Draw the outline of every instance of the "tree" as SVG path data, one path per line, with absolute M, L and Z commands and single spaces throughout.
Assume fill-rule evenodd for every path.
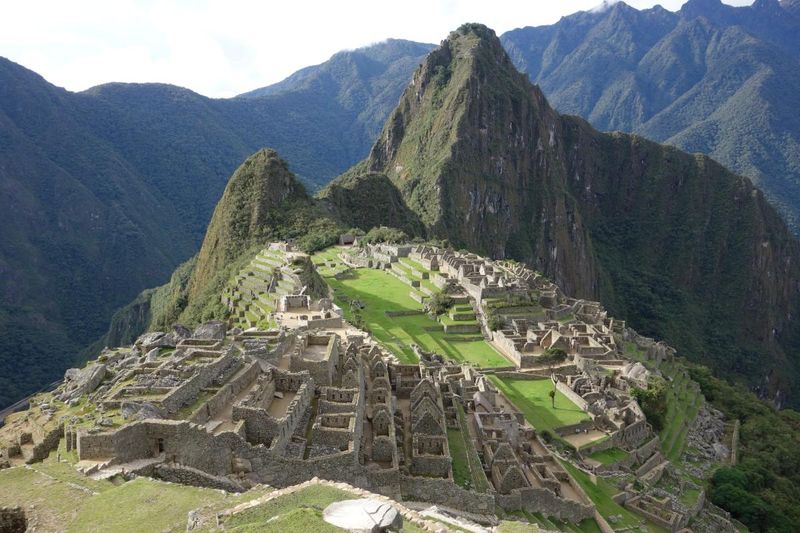
M 548 394 L 551 399 L 553 409 L 555 409 L 555 403 L 556 391 L 554 390 L 550 390 Z
M 647 389 L 635 387 L 632 390 L 632 394 L 639 404 L 648 421 L 652 426 L 654 430 L 659 431 L 663 428 L 667 407 L 667 392 L 666 383 L 663 378 L 654 376 L 649 379 Z
M 366 244 L 383 243 L 396 243 L 407 242 L 409 239 L 408 235 L 403 231 L 396 228 L 392 228 L 384 226 L 374 227 L 362 238 L 359 241 Z
M 551 348 L 546 349 L 541 358 L 542 362 L 552 363 L 556 364 L 565 361 L 567 357 L 567 353 L 563 349 L 559 348 Z
M 437 316 L 445 313 L 453 306 L 453 299 L 444 291 L 440 291 L 432 296 L 427 302 L 426 305 L 429 312 Z
M 492 331 L 496 331 L 500 329 L 504 326 L 504 322 L 502 317 L 490 311 L 487 315 L 487 324 L 488 328 Z

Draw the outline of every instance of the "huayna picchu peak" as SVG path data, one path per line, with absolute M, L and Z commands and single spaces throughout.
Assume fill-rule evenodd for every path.
M 46 142 L 56 147 L 45 165 L 73 187 L 42 186 L 12 214 L 44 206 L 48 194 L 57 212 L 41 211 L 45 237 L 58 228 L 74 240 L 82 236 L 69 216 L 95 221 L 98 236 L 113 234 L 104 216 L 135 236 L 133 248 L 113 241 L 127 272 L 137 260 L 146 267 L 175 241 L 169 265 L 182 261 L 166 284 L 145 290 L 112 316 L 106 334 L 87 348 L 62 379 L 0 413 L 0 531 L 323 531 L 515 533 L 519 531 L 680 532 L 794 531 L 800 517 L 794 496 L 800 489 L 798 405 L 800 397 L 800 242 L 754 182 L 701 153 L 688 153 L 632 133 L 599 131 L 583 118 L 561 113 L 520 64 L 543 71 L 581 56 L 593 84 L 603 59 L 624 42 L 628 55 L 646 55 L 679 18 L 682 30 L 710 36 L 725 19 L 740 32 L 768 33 L 789 48 L 794 2 L 759 1 L 742 11 L 717 1 L 691 0 L 676 14 L 657 6 L 643 12 L 617 1 L 564 18 L 552 27 L 517 30 L 500 37 L 484 24 L 465 23 L 435 47 L 396 39 L 341 54 L 268 87 L 216 101 L 168 84 L 107 84 L 76 94 L 56 88 L 10 62 L 0 61 L 0 76 L 15 82 L 0 90 L 17 104 L 0 101 L 0 139 L 5 122 L 22 125 L 26 107 L 36 119 L 9 134 L 9 153 L 33 154 Z M 28 339 L 39 302 L 25 308 L 23 289 L 8 291 L 24 314 L 0 316 L 0 333 L 23 321 L 7 340 Z M 80 252 L 55 246 L 48 259 L 66 258 L 64 278 L 83 271 Z M 206 228 L 193 206 L 224 185 Z M 26 182 L 23 158 L 13 167 L 0 166 L 0 185 Z M 317 119 L 326 138 L 286 141 Z M 36 251 L 17 226 L 7 249 Z M 96 283 L 112 283 L 113 262 L 97 268 Z M 169 219 L 175 231 L 150 242 L 147 235 Z M 205 228 L 202 243 L 179 239 L 189 229 Z M 90 157 L 63 152 L 85 143 L 98 153 Z M 638 113 L 642 108 L 619 97 L 620 113 Z M 141 135 L 149 149 L 134 151 L 128 141 Z M 14 279 L 36 278 L 13 264 Z M 96 161 L 102 162 L 89 182 L 82 176 Z M 579 95 L 587 88 L 578 82 L 564 89 Z M 82 137 L 58 141 L 71 127 Z M 525 51 L 522 35 L 538 35 Z M 598 53 L 583 56 L 594 38 Z M 70 128 L 47 126 L 60 117 Z M 191 164 L 173 156 L 184 149 Z M 176 183 L 158 179 L 174 171 Z
M 668 340 L 689 358 L 703 361 L 762 388 L 763 395 L 791 398 L 800 370 L 800 325 L 796 320 L 800 298 L 800 247 L 773 208 L 747 179 L 733 174 L 706 156 L 686 154 L 633 135 L 599 133 L 579 118 L 556 114 L 540 90 L 515 69 L 494 33 L 484 26 L 469 24 L 452 33 L 415 73 L 366 160 L 335 181 L 320 193 L 327 203 L 334 202 L 333 192 L 356 174 L 375 173 L 386 176 L 396 189 L 383 185 L 387 197 L 377 200 L 374 187 L 367 196 L 349 187 L 348 211 L 359 205 L 396 204 L 399 197 L 424 226 L 423 237 L 448 239 L 451 243 L 495 257 L 516 259 L 534 266 L 576 296 L 601 299 L 610 309 L 646 333 Z M 397 224 L 396 217 L 348 218 L 347 222 L 367 230 L 373 226 Z

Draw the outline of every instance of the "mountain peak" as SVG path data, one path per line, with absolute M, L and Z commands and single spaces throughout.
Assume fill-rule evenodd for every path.
M 679 12 L 683 15 L 690 17 L 707 16 L 705 17 L 712 16 L 720 10 L 723 6 L 721 0 L 688 0 L 681 8 Z
M 369 170 L 385 174 L 394 179 L 415 179 L 431 170 L 429 164 L 446 159 L 449 147 L 459 136 L 458 124 L 466 108 L 476 100 L 513 90 L 527 91 L 531 86 L 526 77 L 518 72 L 513 65 L 495 32 L 482 24 L 468 23 L 450 33 L 440 46 L 429 54 L 414 74 L 411 85 L 405 91 L 398 106 L 389 118 L 371 152 L 368 165 Z M 417 146 L 420 139 L 425 139 L 423 145 L 427 154 L 403 151 L 403 142 L 408 139 L 407 146 Z
M 311 200 L 302 185 L 276 151 L 270 148 L 263 148 L 246 159 L 230 178 L 222 196 L 214 211 L 200 251 L 190 291 L 195 296 L 206 287 L 210 279 L 255 242 L 265 242 L 272 236 L 287 206 L 310 204 Z

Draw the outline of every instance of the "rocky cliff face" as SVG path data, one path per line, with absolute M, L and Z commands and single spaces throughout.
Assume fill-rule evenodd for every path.
M 796 387 L 799 361 L 796 355 L 800 328 L 797 319 L 800 248 L 776 213 L 747 179 L 734 175 L 707 157 L 691 155 L 629 135 L 599 133 L 581 119 L 560 116 L 550 107 L 539 89 L 517 72 L 492 31 L 480 25 L 464 25 L 432 52 L 415 74 L 367 159 L 347 175 L 374 173 L 387 176 L 400 193 L 404 205 L 419 217 L 428 237 L 448 238 L 453 244 L 498 257 L 510 257 L 527 262 L 552 277 L 572 295 L 601 299 L 614 314 L 623 316 L 641 331 L 668 340 L 686 355 L 763 385 L 772 392 Z M 370 219 L 370 226 L 389 221 Z
M 497 257 L 516 257 L 553 276 L 568 292 L 589 296 L 597 295 L 596 262 L 580 212 L 560 182 L 566 172 L 560 121 L 539 90 L 514 68 L 492 31 L 482 26 L 464 26 L 431 54 L 417 72 L 372 150 L 366 168 L 386 174 L 398 187 L 411 209 L 419 215 L 430 235 L 449 239 L 455 244 Z

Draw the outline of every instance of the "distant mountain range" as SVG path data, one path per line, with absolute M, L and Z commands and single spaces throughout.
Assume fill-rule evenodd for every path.
M 108 84 L 75 94 L 54 86 L 35 73 L 5 59 L 0 59 L 0 256 L 0 406 L 54 380 L 76 359 L 76 354 L 104 333 L 114 310 L 132 300 L 142 289 L 164 282 L 176 266 L 197 251 L 211 213 L 232 170 L 248 155 L 267 144 L 279 149 L 310 188 L 319 188 L 365 155 L 416 66 L 433 46 L 391 39 L 365 49 L 339 53 L 321 66 L 307 68 L 277 85 L 231 99 L 211 99 L 182 88 L 158 84 Z
M 21 66 L 0 58 L 0 221 L 5 229 L 0 244 L 0 406 L 50 381 L 75 360 L 75 353 L 102 335 L 111 313 L 145 288 L 163 282 L 174 268 L 197 250 L 210 216 L 230 173 L 247 155 L 266 145 L 277 149 L 305 184 L 315 190 L 365 156 L 415 69 L 434 45 L 391 40 L 368 48 L 336 54 L 328 62 L 299 71 L 282 82 L 229 99 L 209 99 L 185 89 L 159 84 L 106 84 L 78 94 L 58 88 Z M 604 11 L 576 13 L 551 26 L 515 30 L 500 37 L 514 64 L 539 84 L 556 110 L 582 115 L 599 128 L 631 131 L 693 151 L 705 152 L 754 179 L 793 225 L 800 209 L 800 182 L 798 53 L 800 1 L 759 1 L 751 8 L 732 8 L 714 0 L 691 0 L 678 14 L 655 8 L 641 12 L 619 3 Z M 370 181 L 380 192 L 387 184 Z
M 515 64 L 543 89 L 549 100 L 559 112 L 579 115 L 590 121 L 597 129 L 632 132 L 691 152 L 707 153 L 728 167 L 755 180 L 797 233 L 800 220 L 800 91 L 800 1 L 758 0 L 750 7 L 733 7 L 716 0 L 690 0 L 675 14 L 659 6 L 639 11 L 620 1 L 603 11 L 575 13 L 550 26 L 530 27 L 507 32 L 500 38 Z

